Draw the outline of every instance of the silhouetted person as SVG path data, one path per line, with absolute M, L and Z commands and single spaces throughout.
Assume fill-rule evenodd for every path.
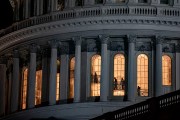
M 95 71 L 94 79 L 94 83 L 98 83 L 98 77 L 96 72 Z
M 125 88 L 125 81 L 122 77 L 120 84 L 123 91 Z
M 9 1 L 10 0 L 0 0 L 0 29 L 3 29 L 11 25 L 13 21 L 13 10 L 11 5 Z
M 114 76 L 114 90 L 117 90 L 117 80 Z
M 141 90 L 140 86 L 138 86 L 137 91 L 138 96 L 140 96 L 140 90 Z

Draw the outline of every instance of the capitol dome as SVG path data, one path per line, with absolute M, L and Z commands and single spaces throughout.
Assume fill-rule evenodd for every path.
M 81 120 L 86 120 L 110 111 L 116 110 L 148 99 L 149 98 L 158 96 L 180 89 L 180 0 L 9 0 L 13 9 L 13 24 L 5 28 L 0 30 L 0 104 L 0 119 L 17 120 L 42 119 L 49 118 Z

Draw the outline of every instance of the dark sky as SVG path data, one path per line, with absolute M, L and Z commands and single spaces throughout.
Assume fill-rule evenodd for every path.
M 5 28 L 10 25 L 12 24 L 13 18 L 13 11 L 10 3 L 9 0 L 0 0 L 0 29 Z

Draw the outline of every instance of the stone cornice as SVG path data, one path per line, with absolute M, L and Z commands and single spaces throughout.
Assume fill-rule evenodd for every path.
M 78 27 L 82 27 L 95 25 L 103 25 L 101 26 L 107 25 L 111 25 L 128 24 L 132 25 L 133 24 L 150 25 L 159 25 L 171 27 L 179 28 L 180 31 L 180 21 L 160 20 L 139 19 L 122 19 L 112 18 L 110 19 L 103 19 L 86 20 L 74 21 L 61 23 L 47 24 L 42 25 L 34 27 L 31 28 L 31 27 L 27 29 L 14 32 L 11 34 L 9 34 L 0 38 L 0 51 L 10 46 L 20 42 L 24 40 L 23 39 L 30 37 L 34 35 L 41 34 L 42 32 L 46 32 L 54 30 L 63 30 L 66 28 Z

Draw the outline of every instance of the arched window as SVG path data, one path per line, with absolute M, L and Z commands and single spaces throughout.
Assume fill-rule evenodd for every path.
M 162 84 L 165 85 L 171 85 L 171 80 L 172 82 L 171 78 L 171 74 L 172 70 L 171 63 L 172 65 L 171 58 L 169 56 L 165 55 L 163 55 L 162 58 L 162 79 L 163 77 Z
M 38 70 L 37 72 L 36 70 L 36 78 L 35 91 L 35 105 L 37 105 L 41 104 L 41 99 L 42 85 L 42 70 Z
M 63 0 L 58 0 L 57 3 L 58 1 L 57 6 L 57 10 L 62 11 L 64 9 L 65 5 L 65 1 Z
M 22 84 L 23 82 L 22 87 L 22 109 L 26 109 L 26 105 L 27 93 L 27 85 L 28 73 L 28 69 L 26 68 L 23 72 L 23 80 Z
M 75 64 L 75 57 L 73 57 L 70 62 L 70 83 L 69 92 L 70 90 L 69 96 L 70 98 L 74 98 L 74 78 Z
M 91 60 L 91 96 L 100 96 L 100 82 L 101 68 L 101 56 L 99 55 L 94 55 Z
M 160 4 L 169 4 L 169 0 L 160 0 Z
M 125 90 L 125 58 L 123 54 L 117 54 L 116 56 L 115 54 L 114 61 L 114 73 L 113 88 L 113 95 L 116 96 L 124 96 Z
M 57 82 L 56 87 L 56 101 L 60 100 L 60 60 L 57 60 L 57 73 L 56 84 Z
M 103 0 L 95 0 L 95 4 L 103 4 Z
M 140 54 L 137 58 L 137 92 L 138 96 L 148 96 L 148 59 L 147 55 L 143 54 Z
M 76 0 L 75 2 L 75 6 L 83 6 L 83 0 Z

